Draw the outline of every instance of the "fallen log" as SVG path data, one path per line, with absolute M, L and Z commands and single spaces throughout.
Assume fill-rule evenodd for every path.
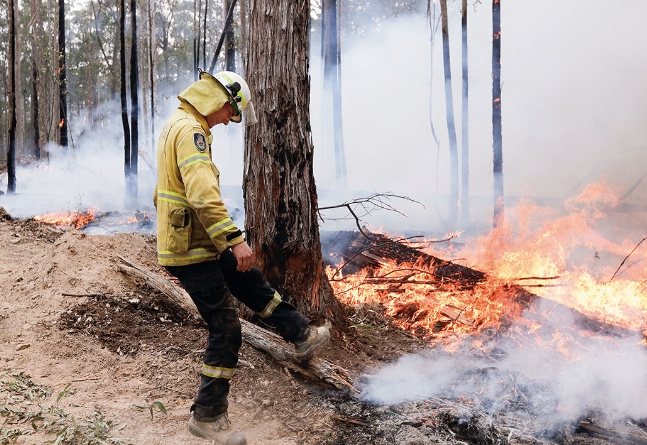
M 594 436 L 601 437 L 605 439 L 611 440 L 617 443 L 634 443 L 647 445 L 647 436 L 640 435 L 604 427 L 594 424 L 588 421 L 580 421 L 579 428 Z
M 359 269 L 369 266 L 376 266 L 382 263 L 386 259 L 394 261 L 398 264 L 405 263 L 416 264 L 430 269 L 434 277 L 465 283 L 477 283 L 486 280 L 486 274 L 480 271 L 429 255 L 409 245 L 403 241 L 392 239 L 382 234 L 370 233 L 364 234 L 353 231 L 338 231 L 329 240 L 322 236 L 322 245 L 335 253 L 345 261 L 344 267 L 352 265 Z
M 253 347 L 270 355 L 284 366 L 295 372 L 308 377 L 322 380 L 338 389 L 359 392 L 354 388 L 349 371 L 329 361 L 319 357 L 314 357 L 306 362 L 299 362 L 294 357 L 293 349 L 284 342 L 280 336 L 255 325 L 244 319 L 240 319 L 243 339 Z M 137 264 L 121 256 L 117 256 L 123 264 L 118 264 L 119 269 L 126 274 L 142 279 L 149 285 L 159 291 L 188 312 L 196 318 L 200 316 L 189 295 L 181 288 L 175 285 L 171 281 L 159 274 L 152 272 Z

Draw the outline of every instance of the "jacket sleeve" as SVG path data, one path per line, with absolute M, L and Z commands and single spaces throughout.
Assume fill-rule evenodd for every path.
M 196 214 L 217 249 L 220 253 L 229 247 L 243 242 L 242 233 L 234 223 L 227 210 L 222 200 L 219 184 L 219 172 L 211 160 L 204 130 L 199 126 L 189 127 L 179 135 L 177 146 L 177 165 L 184 185 L 187 201 Z

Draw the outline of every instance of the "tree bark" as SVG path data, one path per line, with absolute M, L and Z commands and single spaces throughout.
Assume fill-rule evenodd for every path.
M 502 133 L 501 96 L 501 29 L 500 0 L 493 0 L 492 8 L 493 26 L 492 74 L 492 95 L 493 99 L 492 110 L 493 138 L 493 158 L 494 206 L 493 227 L 499 227 L 503 225 L 504 219 L 504 195 L 503 180 Z
M 257 125 L 250 127 L 246 136 L 243 187 L 246 209 L 246 231 L 248 241 L 256 252 L 258 266 L 263 270 L 269 282 L 289 301 L 309 317 L 318 319 L 329 318 L 337 325 L 343 325 L 341 308 L 325 275 L 317 219 L 317 195 L 313 172 L 313 150 L 309 110 L 310 94 L 309 69 L 309 22 L 310 6 L 308 0 L 251 0 L 249 4 L 250 21 L 247 74 L 259 120 Z
M 455 224 L 458 212 L 458 153 L 453 104 L 449 38 L 447 4 L 447 0 L 440 0 L 441 10 L 442 31 L 443 43 L 443 54 L 444 68 L 445 88 L 446 110 L 447 123 L 450 153 L 450 185 L 449 220 L 451 225 Z

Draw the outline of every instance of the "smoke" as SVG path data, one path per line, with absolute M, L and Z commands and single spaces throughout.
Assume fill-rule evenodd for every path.
M 624 201 L 644 207 L 647 190 L 647 180 L 640 181 L 647 173 L 647 128 L 643 122 L 647 112 L 647 90 L 642 86 L 647 70 L 645 58 L 636 56 L 647 52 L 647 35 L 639 19 L 647 12 L 647 5 L 625 0 L 615 3 L 612 11 L 601 0 L 539 3 L 519 1 L 502 7 L 502 86 L 504 184 L 507 207 L 522 197 L 560 202 L 578 193 L 587 185 L 604 177 L 624 195 L 637 185 Z M 447 219 L 450 178 L 449 149 L 446 121 L 441 37 L 438 33 L 432 59 L 429 26 L 424 15 L 409 16 L 381 22 L 379 27 L 367 26 L 364 35 L 342 35 L 342 95 L 349 196 L 388 191 L 410 196 L 425 205 L 404 210 L 410 217 L 405 219 L 380 213 L 370 221 L 391 231 L 414 229 L 441 234 L 453 229 L 482 229 L 492 225 L 491 12 L 488 3 L 470 5 L 468 20 L 469 32 L 469 167 L 472 225 L 453 227 Z M 322 145 L 320 60 L 313 55 L 312 72 L 312 114 L 315 149 L 315 174 L 319 190 L 337 190 L 332 149 Z M 449 11 L 454 109 L 460 156 L 461 146 L 461 61 L 459 5 L 453 4 Z M 322 196 L 325 204 L 339 199 L 337 192 Z M 441 145 L 437 148 L 431 133 L 430 116 Z M 319 41 L 313 40 L 313 54 L 318 54 Z
M 564 333 L 557 348 L 557 343 L 528 332 L 529 319 L 522 317 L 494 340 L 478 348 L 467 339 L 458 351 L 450 352 L 435 348 L 416 355 L 404 356 L 394 363 L 382 367 L 363 379 L 362 396 L 367 401 L 388 405 L 437 397 L 445 397 L 459 400 L 493 416 L 510 416 L 525 422 L 534 431 L 551 431 L 566 423 L 573 422 L 591 413 L 610 420 L 628 417 L 638 419 L 647 417 L 647 351 L 637 338 L 572 332 L 575 321 L 569 326 L 559 319 L 561 328 L 554 329 L 553 335 Z M 546 323 L 551 323 L 548 302 L 543 301 L 532 311 L 546 316 Z
M 646 14 L 647 5 L 626 0 L 617 1 L 611 11 L 601 0 L 542 3 L 521 2 L 504 5 L 502 22 L 503 142 L 506 203 L 511 206 L 519 196 L 562 200 L 576 194 L 584 186 L 605 176 L 629 194 L 626 201 L 644 205 L 647 187 L 645 168 L 647 129 L 643 121 L 647 111 L 647 91 L 642 86 L 647 69 L 644 54 L 647 37 L 639 18 Z M 409 218 L 381 211 L 366 222 L 391 231 L 415 230 L 440 234 L 469 227 L 452 227 L 448 216 L 449 149 L 445 118 L 445 100 L 440 35 L 432 52 L 428 22 L 424 14 L 360 23 L 371 14 L 344 16 L 344 24 L 353 21 L 354 34 L 347 25 L 341 39 L 344 136 L 348 175 L 348 190 L 338 190 L 334 172 L 334 157 L 330 148 L 324 145 L 320 40 L 311 39 L 311 115 L 315 153 L 315 176 L 322 206 L 378 192 L 391 192 L 412 197 L 421 204 L 395 203 Z M 56 147 L 49 148 L 50 160 L 35 168 L 18 167 L 18 194 L 27 199 L 1 198 L 3 204 L 18 217 L 87 205 L 121 208 L 125 200 L 121 155 L 123 141 L 118 105 L 111 105 L 112 118 L 92 127 L 75 117 L 70 120 L 74 148 L 64 154 Z M 469 9 L 470 115 L 470 184 L 472 227 L 478 229 L 490 226 L 492 209 L 491 86 L 491 14 L 487 4 L 473 4 Z M 215 128 L 215 156 L 225 185 L 240 186 L 242 174 L 242 130 Z M 455 115 L 460 145 L 460 25 L 458 5 L 449 4 Z M 171 87 L 177 91 L 158 92 L 158 99 L 167 98 L 156 110 L 156 133 L 177 103 L 175 97 L 190 80 L 181 78 Z M 150 171 L 140 159 L 140 199 L 143 205 L 150 204 Z M 441 144 L 437 147 L 431 134 L 430 117 Z
M 15 194 L 0 196 L 0 203 L 14 218 L 26 218 L 51 212 L 77 212 L 92 208 L 105 212 L 132 212 L 136 210 L 154 212 L 152 197 L 156 182 L 156 146 L 157 138 L 167 118 L 179 104 L 177 94 L 192 81 L 185 79 L 174 84 L 178 91 L 168 92 L 159 92 L 156 111 L 154 144 L 150 132 L 150 117 L 140 114 L 138 173 L 138 191 L 136 199 L 132 200 L 127 196 L 124 168 L 124 140 L 121 116 L 121 105 L 117 102 L 103 103 L 98 113 L 91 117 L 88 110 L 82 110 L 79 114 L 70 119 L 69 146 L 65 148 L 50 142 L 46 147 L 47 156 L 37 162 L 17 163 L 16 174 L 17 189 Z M 233 125 L 214 127 L 214 161 L 219 165 L 221 172 L 221 183 L 231 196 L 232 215 L 240 220 L 242 215 L 236 210 L 242 207 L 242 194 L 239 187 L 227 187 L 231 184 L 239 184 L 242 176 L 242 128 Z M 6 184 L 7 179 L 5 175 L 1 181 Z

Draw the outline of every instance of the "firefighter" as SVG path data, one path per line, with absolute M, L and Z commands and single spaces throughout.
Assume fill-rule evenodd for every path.
M 208 326 L 208 341 L 204 356 L 200 385 L 192 407 L 188 427 L 191 433 L 219 444 L 242 445 L 247 443 L 245 436 L 232 428 L 227 414 L 228 404 L 227 399 L 242 340 L 240 323 L 232 299 L 232 294 L 275 328 L 284 340 L 294 344 L 295 359 L 306 360 L 331 337 L 328 328 L 309 326 L 309 321 L 270 286 L 259 269 L 254 267 L 255 257 L 239 228 L 235 225 L 222 200 L 219 184 L 219 172 L 212 160 L 210 128 L 220 124 L 226 125 L 231 121 L 251 125 L 257 121 L 247 82 L 236 73 L 225 71 L 212 75 L 201 70 L 199 78 L 178 96 L 180 103 L 162 130 L 157 149 L 158 174 L 154 200 L 157 212 L 157 243 L 159 264 L 182 283 Z

